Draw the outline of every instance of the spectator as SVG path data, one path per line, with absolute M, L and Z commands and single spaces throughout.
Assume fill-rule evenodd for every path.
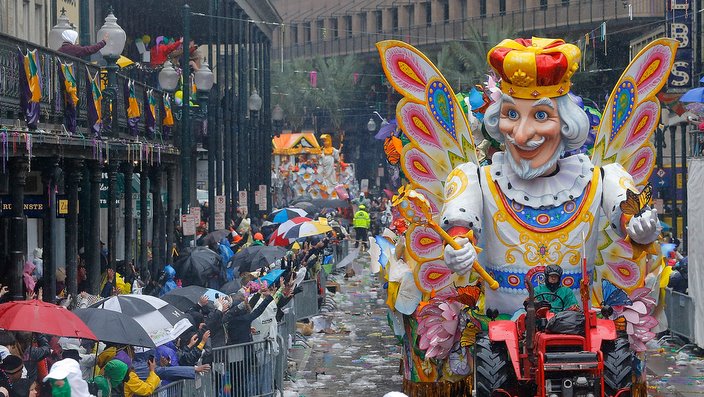
M 168 58 L 171 53 L 181 47 L 182 43 L 182 38 L 178 40 L 168 43 L 168 38 L 164 38 L 165 43 L 158 43 L 150 49 L 150 66 L 153 68 L 157 68 L 164 64 L 164 63 Z
M 58 50 L 58 52 L 79 58 L 87 57 L 96 53 L 105 46 L 109 35 L 106 33 L 101 41 L 91 46 L 81 46 L 76 44 L 78 37 L 78 32 L 69 29 L 62 32 L 62 37 L 63 41 L 62 45 Z
M 9 355 L 0 364 L 0 396 L 9 397 L 24 397 L 29 395 L 30 385 L 34 382 L 22 378 L 23 366 L 23 362 L 21 358 L 14 355 Z

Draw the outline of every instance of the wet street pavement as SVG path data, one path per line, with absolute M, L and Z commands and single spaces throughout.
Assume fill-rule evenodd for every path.
M 704 357 L 699 357 L 693 354 L 691 350 L 687 348 L 678 353 L 679 345 L 662 342 L 660 347 L 653 346 L 648 355 L 648 374 L 649 396 L 664 397 L 691 397 L 704 395 Z
M 390 391 L 402 391 L 402 378 L 399 374 L 399 366 L 401 355 L 401 347 L 389 328 L 386 317 L 385 295 L 374 275 L 370 275 L 368 264 L 370 255 L 362 253 L 353 265 L 358 274 L 345 281 L 343 272 L 331 278 L 340 283 L 340 291 L 333 296 L 337 308 L 314 319 L 315 328 L 313 333 L 306 341 L 310 348 L 298 341 L 291 350 L 291 359 L 296 362 L 297 368 L 291 371 L 291 380 L 286 383 L 287 396 L 321 397 L 334 396 L 349 396 L 357 393 L 369 396 L 381 396 Z

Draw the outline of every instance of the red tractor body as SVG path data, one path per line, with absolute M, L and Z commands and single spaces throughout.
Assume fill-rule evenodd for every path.
M 602 397 L 629 396 L 632 379 L 632 355 L 627 338 L 619 334 L 613 321 L 597 318 L 597 314 L 588 307 L 588 286 L 582 286 L 582 305 L 586 309 L 584 317 L 584 329 L 568 334 L 550 332 L 546 330 L 547 321 L 559 321 L 560 316 L 549 312 L 549 306 L 536 309 L 532 286 L 527 286 L 529 293 L 526 312 L 515 321 L 501 320 L 489 322 L 488 335 L 477 339 L 474 354 L 475 379 L 477 396 L 543 397 Z M 570 314 L 581 316 L 579 312 Z

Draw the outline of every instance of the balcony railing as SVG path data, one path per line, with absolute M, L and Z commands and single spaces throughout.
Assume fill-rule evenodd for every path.
M 92 138 L 93 134 L 89 132 L 87 116 L 87 93 L 89 88 L 88 72 L 93 76 L 100 70 L 101 79 L 106 79 L 106 69 L 94 64 L 0 33 L 0 127 L 18 126 L 23 129 L 26 127 L 20 107 L 20 92 L 19 75 L 22 65 L 18 59 L 18 49 L 24 52 L 34 50 L 38 50 L 38 61 L 41 77 L 41 86 L 42 96 L 40 104 L 41 109 L 38 130 L 45 133 L 62 133 L 64 109 L 63 95 L 59 73 L 59 63 L 73 63 L 78 97 L 77 118 L 78 132 L 86 137 Z M 124 102 L 124 87 L 127 79 L 132 77 L 133 71 L 118 71 L 116 93 L 112 109 L 113 131 L 103 133 L 102 139 L 122 141 L 126 143 L 147 142 L 162 145 L 172 145 L 173 138 L 162 135 L 162 110 L 163 92 L 152 86 L 156 80 L 153 74 L 144 74 L 138 77 L 153 76 L 149 81 L 139 81 L 135 79 L 135 90 L 141 113 L 138 125 L 138 138 L 128 133 L 126 108 Z M 155 111 L 155 135 L 147 138 L 145 123 L 145 90 L 154 89 L 153 93 L 158 101 Z M 105 113 L 102 121 L 106 122 Z
M 371 52 L 375 51 L 375 43 L 382 40 L 393 39 L 402 40 L 416 46 L 442 43 L 450 41 L 472 39 L 467 36 L 467 27 L 471 25 L 483 35 L 489 26 L 498 26 L 502 28 L 511 28 L 517 33 L 529 33 L 539 31 L 559 32 L 580 29 L 594 29 L 602 22 L 629 22 L 637 19 L 641 25 L 644 20 L 663 20 L 665 15 L 665 2 L 661 0 L 645 0 L 632 3 L 630 15 L 622 0 L 571 0 L 568 5 L 558 4 L 542 7 L 511 11 L 482 17 L 478 16 L 457 20 L 442 21 L 427 25 L 387 29 L 381 32 L 358 33 L 346 38 L 342 32 L 337 38 L 283 47 L 283 58 L 290 59 L 299 57 L 326 56 L 335 56 Z M 282 48 L 278 48 L 273 51 L 278 54 Z

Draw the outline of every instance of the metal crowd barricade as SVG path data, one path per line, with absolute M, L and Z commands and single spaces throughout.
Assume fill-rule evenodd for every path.
M 174 381 L 164 386 L 159 387 L 150 397 L 171 397 L 194 396 L 196 395 L 195 381 L 192 379 L 186 379 L 184 380 Z
M 318 291 L 317 280 L 305 280 L 300 285 L 302 291 L 296 294 L 293 300 L 296 315 L 295 319 L 296 321 L 314 316 L 314 315 L 318 314 Z
M 691 296 L 677 292 L 669 288 L 666 288 L 665 299 L 665 311 L 668 322 L 668 326 L 671 334 L 688 339 L 690 341 L 694 341 L 694 326 L 695 312 L 694 303 Z
M 273 396 L 277 395 L 275 384 L 277 358 L 273 350 L 273 341 L 269 339 L 263 341 L 227 346 L 213 349 L 213 362 L 208 376 L 204 377 L 199 388 L 191 395 L 240 397 L 261 396 Z M 286 356 L 286 345 L 280 346 L 279 355 Z

